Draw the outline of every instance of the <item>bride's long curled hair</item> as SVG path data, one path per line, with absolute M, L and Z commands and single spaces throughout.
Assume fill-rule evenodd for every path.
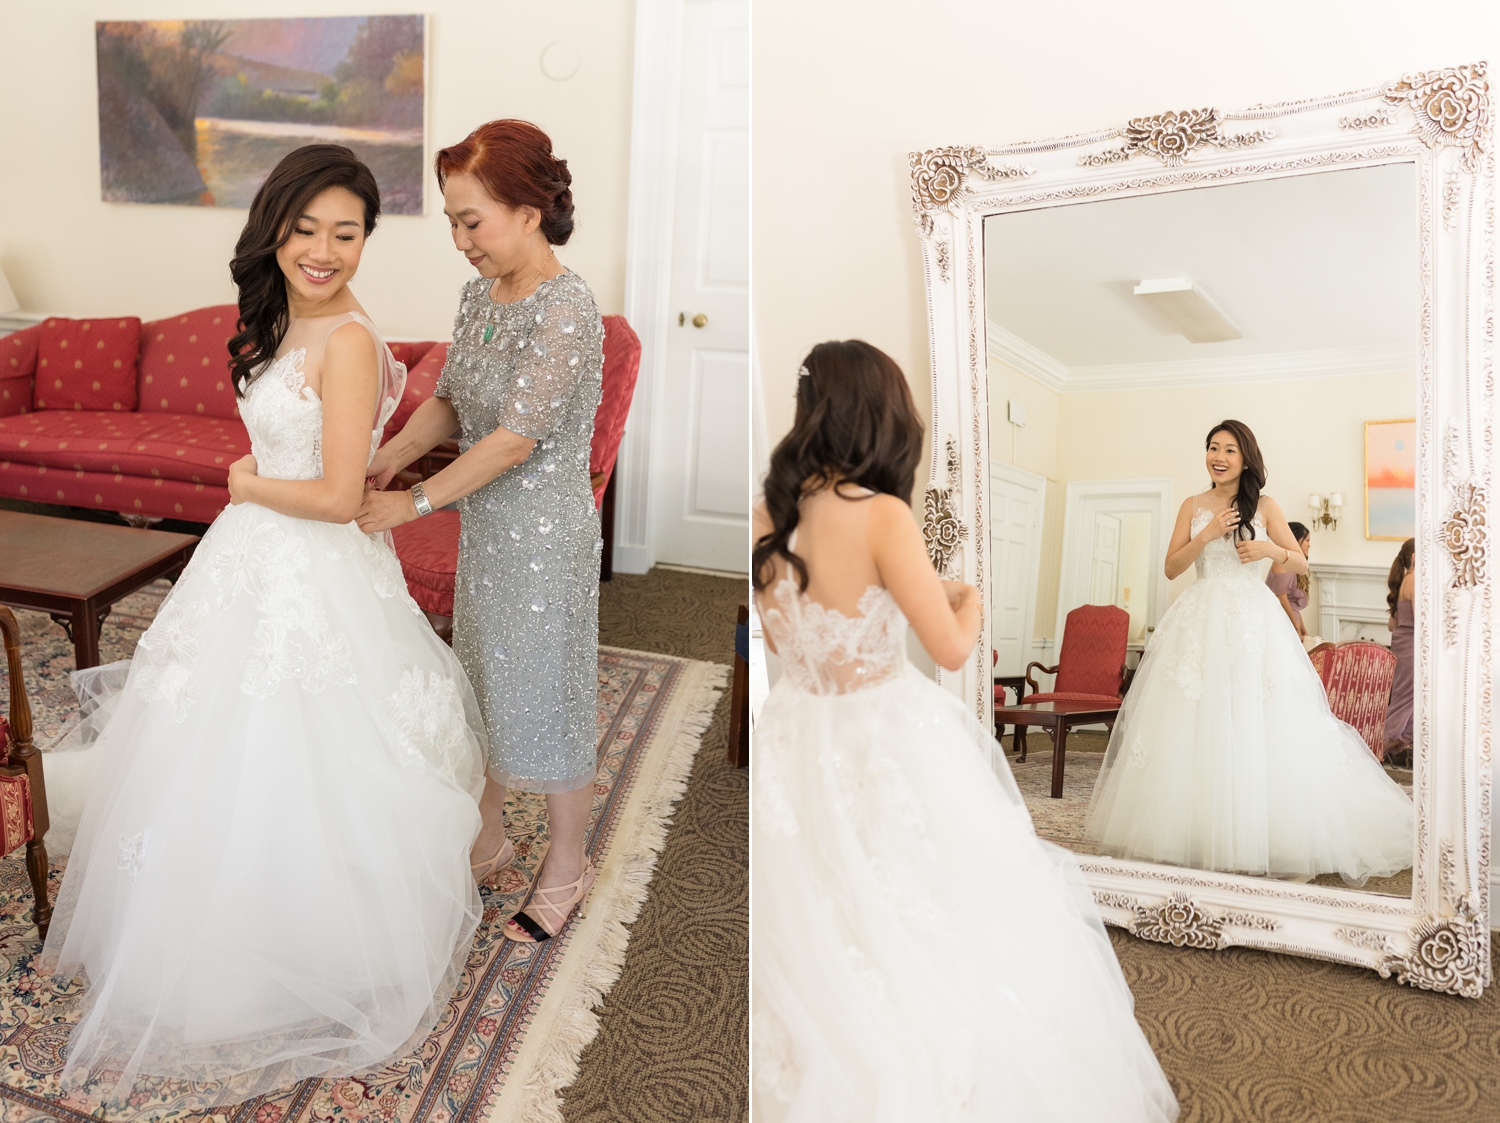
M 752 556 L 752 578 L 755 590 L 764 590 L 774 577 L 774 558 L 780 554 L 795 573 L 799 587 L 805 590 L 809 579 L 804 561 L 787 544 L 798 523 L 800 499 L 836 482 L 836 490 L 847 484 L 894 496 L 909 504 L 922 445 L 922 426 L 904 373 L 888 355 L 862 340 L 823 342 L 809 352 L 798 373 L 794 427 L 772 451 L 763 494 L 773 530 L 756 541 Z
M 367 238 L 374 230 L 380 211 L 380 195 L 372 172 L 349 148 L 328 143 L 303 146 L 283 157 L 256 193 L 230 265 L 231 276 L 239 291 L 239 330 L 229 341 L 231 379 L 237 396 L 242 397 L 256 373 L 274 356 L 289 326 L 287 283 L 275 256 L 289 238 L 298 217 L 318 193 L 341 186 L 360 198 L 364 206 L 364 231 Z
M 1205 440 L 1205 451 L 1212 442 L 1215 435 L 1221 432 L 1228 432 L 1241 452 L 1243 465 L 1234 502 L 1240 518 L 1235 530 L 1235 538 L 1253 538 L 1255 533 L 1252 523 L 1257 512 L 1259 499 L 1266 480 L 1266 472 L 1263 458 L 1254 434 L 1244 423 L 1234 420 L 1224 420 L 1210 430 Z
M 1407 574 L 1411 572 L 1414 566 L 1415 538 L 1409 538 L 1404 543 L 1393 562 L 1388 575 L 1388 592 L 1387 599 L 1390 615 L 1395 616 L 1400 598 L 1400 588 Z

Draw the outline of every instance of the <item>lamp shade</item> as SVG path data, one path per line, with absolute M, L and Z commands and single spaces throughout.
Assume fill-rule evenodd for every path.
M 1332 508 L 1341 508 L 1344 504 L 1342 493 L 1331 493 L 1329 497 L 1329 503 Z
M 20 308 L 20 303 L 16 298 L 2 270 L 0 270 L 0 313 L 14 312 Z
M 1321 510 L 1322 506 L 1322 495 L 1315 493 L 1309 494 L 1308 503 L 1309 507 L 1314 510 Z

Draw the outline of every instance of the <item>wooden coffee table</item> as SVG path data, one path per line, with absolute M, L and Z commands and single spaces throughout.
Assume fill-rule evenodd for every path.
M 112 604 L 166 574 L 182 569 L 200 540 L 194 536 L 0 510 L 0 604 L 46 611 L 67 630 L 74 644 L 77 669 L 99 664 L 99 632 Z
M 1065 748 L 1068 729 L 1075 726 L 1102 723 L 1112 726 L 1119 709 L 1119 702 L 1111 705 L 1096 702 L 1062 700 L 994 706 L 996 728 L 1012 723 L 1016 728 L 1015 738 L 1022 750 L 1021 759 L 1025 760 L 1025 729 L 1029 724 L 1051 729 L 1054 751 L 1050 798 L 1061 799 L 1063 794 Z

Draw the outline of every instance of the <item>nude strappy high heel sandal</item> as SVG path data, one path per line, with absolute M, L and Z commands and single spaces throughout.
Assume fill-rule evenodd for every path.
M 501 869 L 510 864 L 515 855 L 514 844 L 507 836 L 491 858 L 478 864 L 471 863 L 471 873 L 477 883 L 483 883 Z
M 542 942 L 556 935 L 564 926 L 573 907 L 577 905 L 580 917 L 587 916 L 587 898 L 596 881 L 597 872 L 586 857 L 584 871 L 576 881 L 563 885 L 534 890 L 528 907 L 538 915 L 535 919 L 525 911 L 518 912 L 502 930 L 506 938 L 516 942 Z M 549 929 L 546 925 L 548 921 L 554 926 Z M 566 894 L 564 899 L 557 899 L 561 894 Z

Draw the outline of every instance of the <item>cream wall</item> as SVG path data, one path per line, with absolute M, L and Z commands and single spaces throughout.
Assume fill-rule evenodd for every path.
M 1228 417 L 1245 422 L 1255 434 L 1267 466 L 1265 493 L 1277 499 L 1289 521 L 1309 522 L 1308 493 L 1342 492 L 1346 504 L 1337 528 L 1314 531 L 1310 557 L 1320 563 L 1388 567 L 1401 543 L 1364 538 L 1363 498 L 1363 421 L 1415 416 L 1415 378 L 1411 372 L 1229 385 L 1061 394 L 1060 398 L 1058 471 L 1064 481 L 1135 477 L 1171 477 L 1174 507 L 1207 488 L 1203 442 L 1211 426 Z M 1193 579 L 1191 569 L 1170 584 L 1173 600 Z
M 921 409 L 930 409 L 927 320 L 921 268 L 909 197 L 907 152 L 947 144 L 995 144 L 1090 130 L 1140 114 L 1199 105 L 1238 107 L 1360 88 L 1418 69 L 1488 58 L 1500 64 L 1500 6 L 1489 0 L 1456 0 L 1431 19 L 1395 0 L 1266 0 L 1254 5 L 1151 1 L 999 4 L 984 0 L 869 0 L 859 5 L 818 0 L 755 0 L 753 158 L 755 316 L 769 440 L 774 443 L 790 427 L 795 369 L 811 343 L 860 336 L 885 349 L 908 371 Z
M 105 19 L 240 18 L 255 16 L 429 13 L 428 155 L 491 118 L 510 116 L 531 119 L 548 132 L 573 173 L 578 228 L 559 258 L 587 279 L 606 313 L 623 308 L 634 4 L 569 0 L 543 5 L 442 0 L 413 4 L 379 0 L 323 0 L 313 12 L 226 0 L 76 0 L 55 4 L 0 0 L 0 40 L 6 55 L 0 84 L 0 263 L 25 311 L 83 316 L 126 313 L 152 318 L 236 297 L 226 266 L 247 212 L 233 209 L 102 203 L 99 188 L 94 22 Z M 449 338 L 459 287 L 473 272 L 452 246 L 435 183 L 429 180 L 426 216 L 384 216 L 366 251 L 354 289 L 377 323 L 394 338 Z M 538 62 L 544 46 L 560 39 L 576 45 L 581 59 L 577 74 L 562 83 L 545 77 Z

